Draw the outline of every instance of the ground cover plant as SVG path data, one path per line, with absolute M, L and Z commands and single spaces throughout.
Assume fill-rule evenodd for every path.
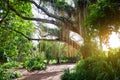
M 120 80 L 120 51 L 113 50 L 108 52 L 108 56 L 107 57 L 105 56 L 92 56 L 78 62 L 76 65 L 75 69 L 71 71 L 69 70 L 65 70 L 65 72 L 63 76 L 62 75 L 62 80 Z

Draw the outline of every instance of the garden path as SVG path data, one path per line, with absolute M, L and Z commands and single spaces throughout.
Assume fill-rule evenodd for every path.
M 20 70 L 17 70 L 21 72 L 23 76 L 20 78 L 14 79 L 17 80 L 62 80 L 60 78 L 63 73 L 65 69 L 69 68 L 70 69 L 74 69 L 72 68 L 76 65 L 74 64 L 56 64 L 52 65 L 48 65 L 46 70 L 39 71 L 39 70 L 32 71 L 28 71 L 24 69 L 18 69 Z

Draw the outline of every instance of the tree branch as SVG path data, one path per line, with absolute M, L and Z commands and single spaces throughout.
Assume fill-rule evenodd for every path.
M 2 23 L 7 16 L 8 14 L 8 10 L 7 13 L 1 18 L 0 23 Z
M 49 23 L 57 25 L 59 24 L 54 20 L 50 20 L 38 18 L 32 18 L 21 15 L 20 13 L 11 6 L 9 4 L 9 9 L 16 13 L 16 15 L 22 18 L 23 19 L 27 20 L 40 21 L 45 23 Z
M 61 23 L 54 20 L 50 20 L 38 18 L 32 18 L 21 15 L 16 9 L 15 10 L 13 6 L 9 5 L 9 9 L 16 13 L 16 15 L 20 17 L 25 20 L 29 20 L 38 21 L 46 23 L 50 23 L 56 25 L 60 28 L 61 28 L 65 27 L 63 23 L 62 25 Z M 74 30 L 75 28 L 73 26 L 72 24 L 69 25 L 65 25 L 72 31 L 76 32 L 78 30 Z M 72 25 L 71 27 L 70 25 Z M 63 20 L 63 22 L 64 22 L 64 21 Z M 66 24 L 66 23 L 65 22 L 65 24 Z M 68 23 L 67 22 L 67 24 L 68 24 Z
M 18 12 L 11 6 L 9 4 L 9 7 L 12 11 L 16 13 L 16 15 L 17 15 L 23 19 L 27 20 L 40 21 L 46 23 L 50 23 L 56 25 L 61 28 L 62 28 L 63 24 L 61 24 L 58 22 L 54 20 L 50 20 L 38 18 L 33 18 L 27 17 L 22 15 Z M 73 29 L 76 29 L 70 26 L 68 26 L 71 31 L 78 31 Z
M 62 16 L 58 16 L 48 12 L 48 11 L 36 3 L 35 1 L 31 0 L 27 0 L 27 1 L 32 3 L 33 4 L 39 9 L 41 9 L 44 13 L 50 17 L 52 17 L 65 23 L 68 22 L 70 22 L 72 24 L 74 23 L 69 19 Z M 25 0 L 21 0 L 23 1 Z
M 42 41 L 40 40 L 47 41 L 55 41 L 64 42 L 72 46 L 77 49 L 81 48 L 79 47 L 81 46 L 74 41 L 70 39 L 70 38 L 66 40 L 65 38 L 65 40 L 58 38 L 54 39 L 50 39 L 40 38 L 42 39 L 38 38 L 31 38 L 26 35 L 23 33 L 17 30 L 10 28 L 4 27 L 0 27 L 0 28 L 5 29 L 5 28 L 15 32 L 25 37 L 27 40 L 32 41 L 32 40 L 37 41 Z
M 20 34 L 30 41 L 32 40 L 39 41 L 43 40 L 44 41 L 55 41 L 64 42 L 72 46 L 77 49 L 80 49 L 80 45 L 78 44 L 74 41 L 69 38 L 69 40 L 63 40 L 58 38 L 54 39 L 42 39 L 38 38 L 40 39 L 31 38 L 27 36 L 23 33 L 14 29 L 13 31 L 14 31 Z M 12 30 L 12 29 L 11 28 L 11 30 Z
M 34 40 L 38 41 L 42 40 L 49 41 L 56 41 L 60 39 L 43 39 L 37 38 L 39 39 L 33 38 L 31 38 L 27 36 L 23 33 L 14 29 L 13 31 L 15 31 L 15 32 L 20 34 L 30 41 L 30 40 Z M 12 30 L 12 29 L 11 28 L 11 30 Z
M 30 41 L 33 40 L 38 41 L 42 40 L 49 41 L 59 41 L 59 39 L 58 38 L 54 39 L 50 39 L 40 38 L 42 39 L 38 38 L 33 38 L 29 37 L 23 33 L 15 29 L 10 28 L 6 27 L 0 27 L 1 28 L 6 30 L 7 29 L 11 31 L 13 31 L 23 36 L 28 40 Z
M 7 9 L 6 14 L 1 18 L 0 19 L 0 23 L 2 23 L 7 16 L 9 12 L 9 9 L 8 9 Z M 8 8 L 9 2 L 6 3 L 8 4 L 7 7 Z

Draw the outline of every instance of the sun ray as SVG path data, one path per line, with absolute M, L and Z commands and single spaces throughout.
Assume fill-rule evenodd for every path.
M 116 48 L 120 47 L 120 40 L 118 36 L 118 33 L 117 35 L 114 31 L 110 37 L 109 42 L 109 46 L 112 48 Z

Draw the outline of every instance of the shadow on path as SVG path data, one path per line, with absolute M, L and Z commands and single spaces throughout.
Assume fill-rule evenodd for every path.
M 61 64 L 59 65 L 48 65 L 47 69 L 45 70 L 40 71 L 38 70 L 28 72 L 28 71 L 24 69 L 20 69 L 19 71 L 23 74 L 23 77 L 15 79 L 16 80 L 62 80 L 60 78 L 63 73 L 63 70 L 68 68 L 71 69 L 76 65 L 74 64 Z

